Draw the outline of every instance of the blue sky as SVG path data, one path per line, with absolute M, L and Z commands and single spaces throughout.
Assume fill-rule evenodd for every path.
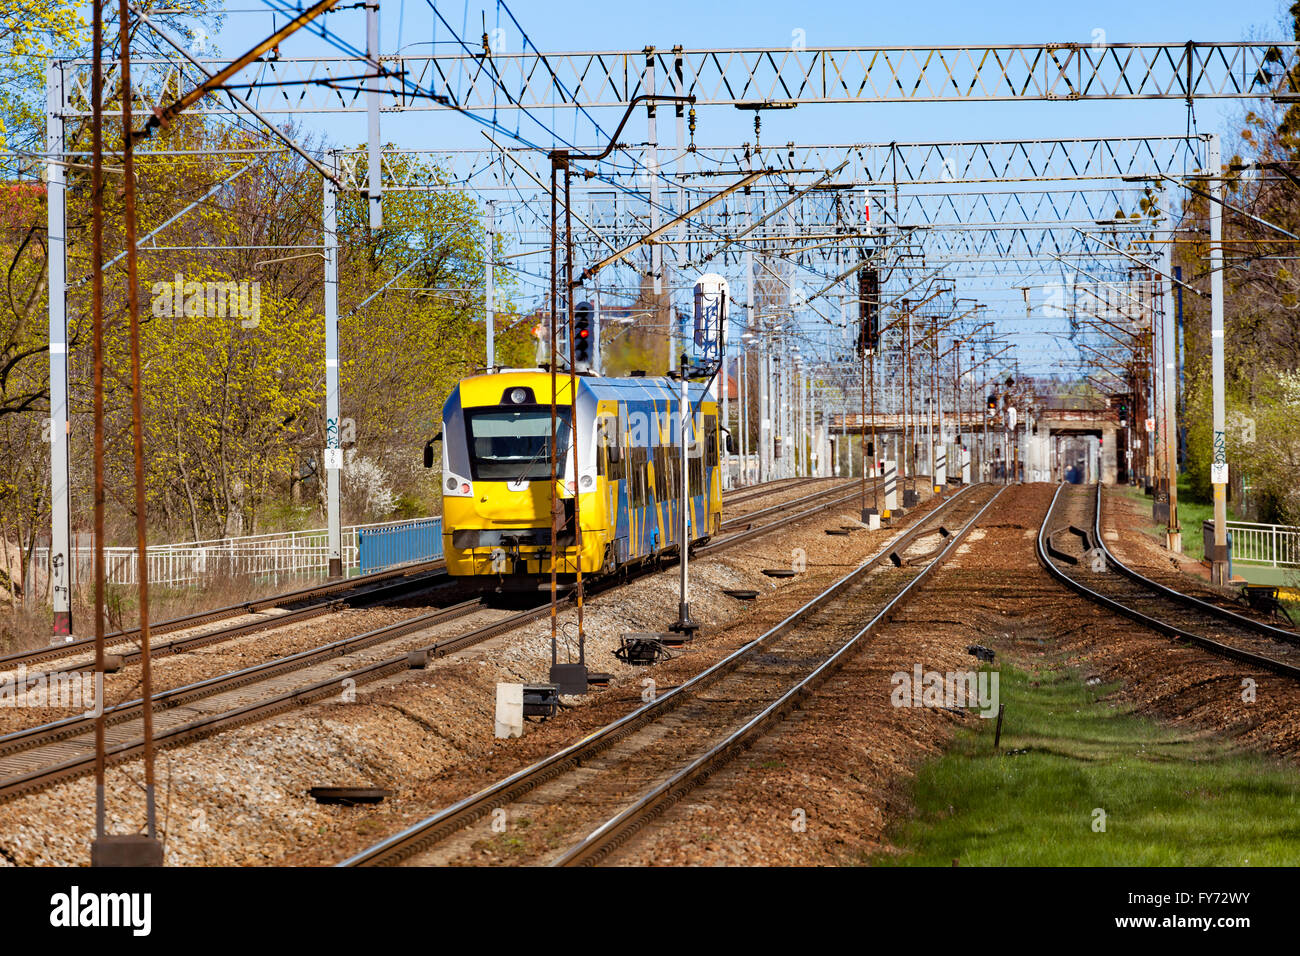
M 1094 42 L 1100 29 L 1109 43 L 1247 39 L 1255 36 L 1288 37 L 1278 21 L 1285 8 L 1279 0 L 1242 0 L 1238 2 L 1138 3 L 1110 0 L 1089 4 L 931 2 L 915 4 L 818 0 L 812 2 L 661 0 L 651 3 L 515 0 L 511 8 L 537 48 L 547 52 L 582 50 L 638 50 L 644 47 L 788 47 L 799 29 L 807 45 L 939 45 L 987 43 Z M 789 113 L 768 113 L 764 119 L 764 141 L 893 141 L 1183 133 L 1188 120 L 1182 103 L 1141 101 L 1113 103 L 982 103 L 804 107 Z M 435 20 L 427 0 L 382 0 L 381 13 L 384 52 L 426 53 L 435 37 L 439 53 L 454 50 L 449 31 Z M 393 119 L 387 129 L 407 147 L 481 143 L 476 125 L 461 117 L 442 114 L 410 123 Z M 518 52 L 520 36 L 494 3 L 438 3 L 442 16 L 473 45 L 486 27 L 506 26 L 507 52 Z M 231 13 L 219 40 L 224 53 L 232 56 L 272 29 L 273 14 L 256 0 L 234 0 Z M 751 118 L 728 108 L 714 108 L 700 113 L 700 141 L 732 143 L 752 138 Z M 1201 130 L 1218 127 L 1240 111 L 1235 103 L 1200 103 L 1196 117 Z M 358 121 L 306 117 L 307 125 L 326 131 L 339 142 L 364 135 Z M 363 13 L 347 9 L 328 18 L 332 29 L 363 45 Z M 331 50 L 321 39 L 300 34 L 282 48 L 285 56 L 324 55 Z

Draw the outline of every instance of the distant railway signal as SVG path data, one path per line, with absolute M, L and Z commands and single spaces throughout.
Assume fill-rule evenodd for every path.
M 873 352 L 878 348 L 880 336 L 879 325 L 879 273 L 877 268 L 873 265 L 862 268 L 859 272 L 859 331 L 857 345 L 857 351 L 860 356 Z

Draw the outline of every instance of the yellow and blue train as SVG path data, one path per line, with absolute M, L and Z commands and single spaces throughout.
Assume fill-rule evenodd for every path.
M 682 498 L 679 421 L 680 382 L 668 379 L 576 377 L 576 401 L 572 400 L 567 372 L 556 378 L 558 527 L 556 573 L 571 579 L 580 564 L 583 574 L 607 573 L 676 551 L 680 537 Z M 551 373 L 543 370 L 511 370 L 462 380 L 444 404 L 442 436 L 443 543 L 447 570 L 452 575 L 494 578 L 499 586 L 530 586 L 551 573 Z M 700 384 L 689 383 L 690 414 L 686 429 L 692 543 L 717 532 L 721 522 L 720 432 L 717 403 Z M 575 540 L 575 511 L 581 543 Z

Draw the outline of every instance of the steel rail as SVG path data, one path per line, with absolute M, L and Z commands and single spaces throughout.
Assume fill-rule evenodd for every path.
M 423 582 L 414 578 L 371 589 L 349 598 L 332 600 L 289 611 L 277 616 L 262 618 L 208 632 L 151 644 L 151 652 L 154 658 L 173 655 L 267 630 L 276 629 L 351 608 L 363 607 L 381 603 L 444 584 L 451 580 L 449 575 L 431 575 L 431 581 Z M 78 672 L 93 670 L 93 661 L 83 661 L 31 672 L 26 675 L 27 684 L 44 675 Z M 121 667 L 137 662 L 142 657 L 142 650 L 137 646 L 116 656 Z
M 1284 676 L 1300 679 L 1300 668 L 1268 657 L 1225 644 L 1140 611 L 1117 599 L 1097 591 L 1065 572 L 1051 555 L 1055 549 L 1049 546 L 1049 526 L 1058 501 L 1066 485 L 1062 483 L 1054 494 L 1039 532 L 1036 551 L 1039 561 L 1052 576 L 1080 595 L 1115 612 L 1174 639 L 1194 645 L 1220 656 L 1263 668 Z M 1278 630 L 1178 592 L 1145 578 L 1116 559 L 1096 532 L 1100 529 L 1100 507 L 1094 513 L 1094 533 L 1110 567 L 1156 594 L 1211 616 L 1221 617 L 1235 624 L 1241 621 L 1248 622 L 1252 629 L 1267 628 L 1269 632 Z M 1295 635 L 1280 631 L 1287 636 L 1295 644 Z
M 968 486 L 928 513 L 913 526 L 900 532 L 869 558 L 768 631 L 679 686 L 576 743 L 484 789 L 337 864 L 346 867 L 390 864 L 418 853 L 501 806 L 512 802 L 540 785 L 577 766 L 646 725 L 672 711 L 696 691 L 708 687 L 737 668 L 741 664 L 886 561 L 889 555 L 924 534 L 924 527 L 943 514 L 977 486 Z M 734 544 L 738 535 L 725 540 Z
M 1277 627 L 1208 602 L 1189 594 L 1183 593 L 1144 576 L 1119 561 L 1106 545 L 1101 530 L 1102 487 L 1099 483 L 1096 490 L 1095 513 L 1093 525 L 1093 536 L 1097 547 L 1101 548 L 1109 565 L 1115 567 L 1120 573 L 1170 599 L 1210 615 L 1218 617 L 1234 625 L 1282 642 L 1300 646 L 1300 635 L 1294 631 Z
M 441 609 L 238 670 L 152 694 L 153 708 L 160 711 L 178 707 L 229 690 L 274 677 L 403 636 L 425 628 L 464 616 L 483 606 L 476 599 Z M 92 718 L 78 715 L 0 735 L 0 757 L 78 735 L 90 725 Z M 104 708 L 105 718 L 110 725 L 138 717 L 143 709 L 143 699 L 137 698 Z M 0 777 L 0 795 L 3 795 L 4 778 Z
M 741 515 L 734 516 L 722 522 L 721 529 L 725 530 L 731 527 L 779 512 L 790 506 L 814 500 L 825 495 L 850 488 L 859 489 L 857 482 L 841 484 L 764 508 L 760 510 Z M 776 489 L 769 493 L 777 493 L 783 490 L 789 490 L 789 485 L 784 488 Z
M 476 599 L 237 671 L 153 694 L 153 710 L 165 711 L 272 678 L 352 652 L 409 635 L 420 630 L 472 612 L 481 604 Z M 354 686 L 397 674 L 411 667 L 409 654 L 404 652 L 301 687 L 156 732 L 154 745 L 171 747 L 253 720 L 262 719 L 331 695 L 351 680 Z M 94 718 L 78 715 L 0 736 L 0 758 L 85 735 Z M 93 766 L 93 755 L 84 755 L 22 773 L 0 777 L 0 803 L 86 772 Z M 438 659 L 516 629 L 550 613 L 550 602 L 416 650 Z M 713 553 L 838 505 L 847 497 L 839 497 L 762 526 L 708 543 L 697 552 Z M 141 715 L 144 701 L 137 699 L 105 709 L 106 725 L 116 725 Z M 106 749 L 107 763 L 115 764 L 141 753 L 144 740 L 134 737 Z M 620 585 L 611 579 L 605 586 L 609 589 Z
M 767 495 L 788 487 L 800 479 L 786 478 L 781 478 L 758 484 L 737 489 L 732 494 L 723 494 L 723 506 L 741 504 L 753 499 Z
M 149 625 L 151 634 L 169 633 L 246 614 L 250 614 L 351 590 L 394 577 L 424 575 L 441 571 L 446 567 L 442 558 L 432 561 L 408 565 L 356 578 L 310 587 L 182 616 Z M 95 639 L 91 637 L 49 646 L 0 656 L 0 671 L 18 665 L 50 660 L 93 649 Z M 105 634 L 106 646 L 138 638 L 139 628 L 129 628 Z
M 814 693 L 826 678 L 836 671 L 866 637 L 891 620 L 895 613 L 914 596 L 914 592 L 961 542 L 1007 487 L 1002 485 L 931 558 L 923 569 L 908 581 L 868 623 L 814 670 L 742 726 L 683 769 L 657 785 L 630 806 L 590 833 L 551 864 L 555 866 L 595 865 L 638 832 L 644 826 L 702 783 Z

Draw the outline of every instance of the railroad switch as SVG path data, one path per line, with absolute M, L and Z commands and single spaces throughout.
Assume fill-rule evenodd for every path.
M 559 687 L 555 684 L 539 684 L 537 685 L 524 685 L 523 692 L 523 717 L 528 718 L 536 718 L 544 720 L 554 717 L 560 708 Z

